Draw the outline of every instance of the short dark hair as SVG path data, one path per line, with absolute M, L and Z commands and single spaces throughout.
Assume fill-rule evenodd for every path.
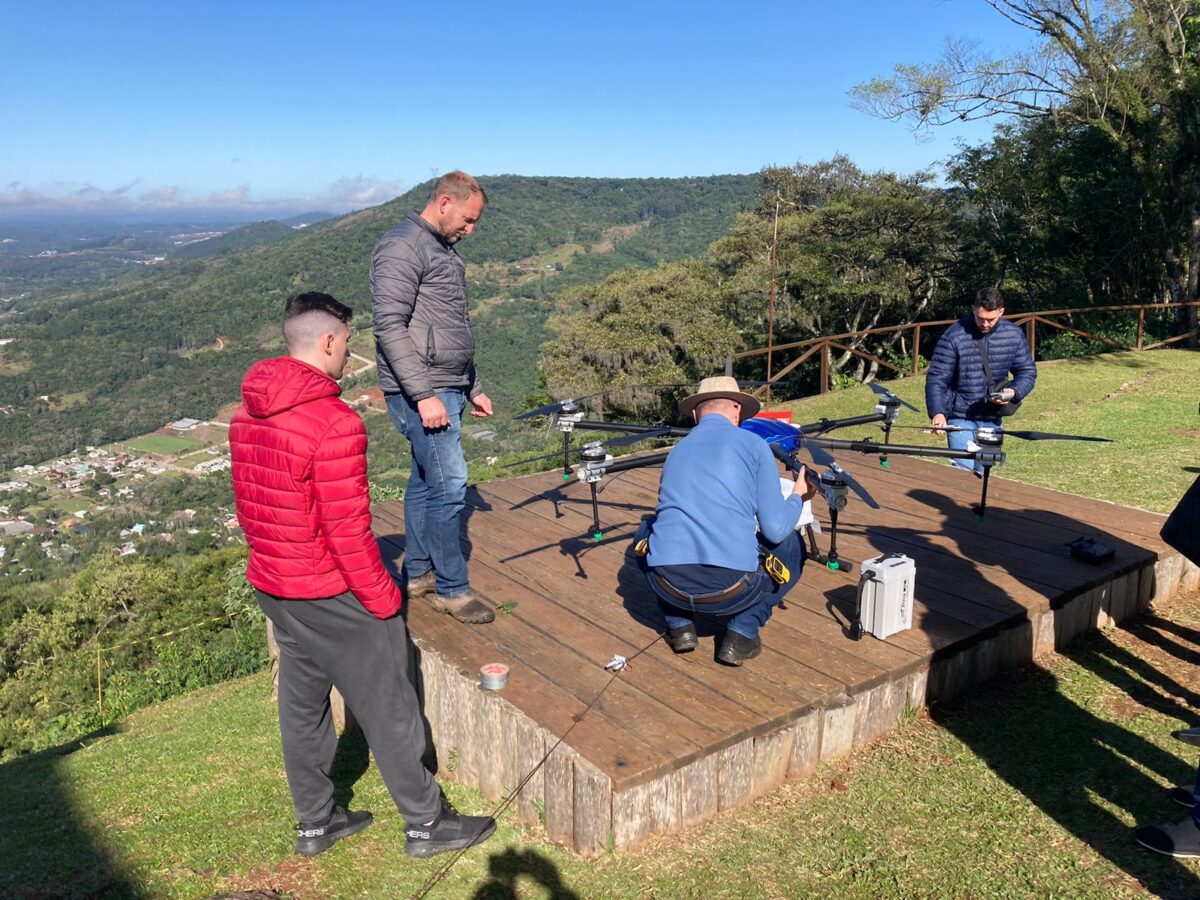
M 996 287 L 986 287 L 978 290 L 975 296 L 973 307 L 992 312 L 998 309 L 1004 308 L 1005 304 L 1004 298 L 1002 292 Z
M 284 315 L 284 322 L 297 317 L 314 311 L 323 312 L 333 316 L 344 324 L 348 324 L 353 315 L 353 310 L 340 302 L 330 295 L 325 293 L 312 291 L 293 295 L 286 300 Z
M 286 304 L 282 331 L 288 352 L 294 355 L 307 349 L 325 332 L 339 333 L 342 327 L 349 329 L 349 322 L 353 314 L 352 309 L 338 301 L 330 295 L 319 292 L 306 292 L 289 297 Z

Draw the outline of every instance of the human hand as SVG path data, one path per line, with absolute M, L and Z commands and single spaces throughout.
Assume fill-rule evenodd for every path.
M 472 416 L 477 417 L 487 417 L 493 415 L 493 404 L 489 397 L 484 393 L 480 393 L 469 399 L 472 406 Z
M 814 476 L 810 476 L 806 467 L 801 465 L 794 490 L 794 491 L 803 489 L 800 495 L 802 500 L 806 502 L 810 501 L 816 494 L 819 487 Z
M 417 401 L 417 408 L 421 417 L 423 428 L 430 431 L 440 430 L 449 426 L 449 419 L 444 404 L 436 395 Z
M 947 421 L 945 415 L 940 413 L 933 416 L 931 420 L 931 426 L 933 433 L 940 436 L 944 434 L 943 430 L 947 425 Z

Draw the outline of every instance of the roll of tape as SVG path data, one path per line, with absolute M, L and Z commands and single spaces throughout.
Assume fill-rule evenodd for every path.
M 499 663 L 489 663 L 480 668 L 480 683 L 482 688 L 486 690 L 500 690 L 507 685 L 510 671 L 507 665 Z

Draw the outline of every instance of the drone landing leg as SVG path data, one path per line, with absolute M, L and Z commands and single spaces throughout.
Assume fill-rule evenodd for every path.
M 570 441 L 570 432 L 563 432 L 563 480 L 570 480 L 572 473 L 569 463 Z
M 991 466 L 984 466 L 981 499 L 977 511 L 977 518 L 981 520 L 985 517 L 989 481 Z
M 599 521 L 597 491 L 596 483 L 593 482 L 589 484 L 591 492 L 591 500 L 593 515 L 593 534 L 592 536 L 595 541 L 600 541 L 602 537 L 602 533 Z
M 831 525 L 830 534 L 830 547 L 825 564 L 828 568 L 832 570 L 849 572 L 852 567 L 850 564 L 840 561 L 836 547 L 838 510 L 831 507 L 830 512 Z
M 820 552 L 812 525 L 808 523 L 805 527 L 810 546 L 808 556 L 814 561 L 823 565 L 827 562 L 827 557 Z

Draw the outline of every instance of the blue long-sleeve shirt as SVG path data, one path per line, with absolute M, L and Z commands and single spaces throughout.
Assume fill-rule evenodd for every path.
M 759 563 L 756 525 L 769 542 L 778 543 L 795 528 L 804 506 L 799 493 L 783 499 L 776 462 L 764 439 L 736 426 L 719 414 L 709 414 L 671 450 L 663 468 L 656 519 L 651 536 L 647 562 L 651 567 L 697 564 L 715 566 L 746 572 L 754 571 Z

